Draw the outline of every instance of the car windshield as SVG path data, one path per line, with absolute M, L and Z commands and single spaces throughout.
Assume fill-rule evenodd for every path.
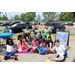
M 7 22 L 3 23 L 3 24 L 7 24 L 5 23 Z
M 10 27 L 14 27 L 18 24 L 15 24 Z

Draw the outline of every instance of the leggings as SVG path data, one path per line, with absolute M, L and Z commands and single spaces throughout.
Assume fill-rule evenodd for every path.
M 59 55 L 55 54 L 50 54 L 50 59 L 56 61 L 63 61 L 64 60 L 64 56 L 60 56 L 60 54 L 58 58 L 56 57 Z

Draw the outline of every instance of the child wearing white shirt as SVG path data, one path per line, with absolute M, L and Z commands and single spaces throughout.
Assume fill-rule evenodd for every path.
M 68 50 L 70 48 L 67 46 L 66 42 L 64 42 L 64 45 L 60 45 L 59 40 L 55 40 L 55 46 L 52 49 L 50 44 L 50 50 L 53 53 L 56 51 L 56 54 L 50 54 L 50 57 L 47 58 L 55 61 L 64 61 L 65 60 L 65 50 Z M 65 46 L 64 46 L 65 45 Z
M 14 50 L 13 51 L 13 46 L 14 44 L 12 39 L 10 38 L 6 40 L 8 41 L 7 42 L 5 46 L 6 53 L 4 55 L 4 59 L 7 60 L 9 58 L 13 58 L 15 60 L 18 58 L 15 56 L 11 56 L 15 53 L 17 52 Z

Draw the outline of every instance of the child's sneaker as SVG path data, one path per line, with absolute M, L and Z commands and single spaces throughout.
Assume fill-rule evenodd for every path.
M 15 55 L 14 60 L 17 60 L 17 56 L 16 57 Z
M 6 57 L 4 57 L 4 60 L 8 60 L 8 58 Z

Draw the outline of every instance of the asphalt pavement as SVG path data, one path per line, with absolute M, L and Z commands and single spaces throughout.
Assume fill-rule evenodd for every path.
M 44 55 L 42 55 L 35 53 L 15 53 L 15 56 L 19 57 L 18 58 L 18 60 L 16 61 L 14 59 L 10 59 L 5 61 L 4 58 L 3 54 L 5 53 L 4 46 L 5 45 L 0 45 L 0 62 L 44 62 L 47 60 L 50 55 L 51 54 L 46 55 L 48 54 Z M 67 57 L 65 62 L 73 62 L 75 57 L 75 46 L 74 48 L 75 42 L 75 38 L 69 38 L 69 47 L 70 49 L 68 51 L 68 57 Z M 14 48 L 18 47 L 17 46 L 16 44 L 17 40 L 15 38 L 14 40 L 15 44 Z M 53 61 L 49 60 L 51 61 L 48 62 L 55 62 Z M 54 42 L 55 37 L 53 40 Z M 4 42 L 4 44 L 5 44 L 5 43 Z

